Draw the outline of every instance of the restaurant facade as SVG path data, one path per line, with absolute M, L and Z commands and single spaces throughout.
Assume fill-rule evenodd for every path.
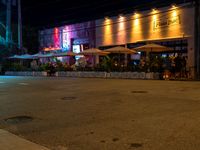
M 65 51 L 69 51 L 74 50 L 72 51 L 79 52 L 85 50 L 83 49 L 87 49 L 90 47 L 95 47 L 95 38 L 96 40 L 95 31 L 95 21 L 91 21 L 87 22 L 76 24 L 57 27 L 50 29 L 46 29 L 39 32 L 39 35 L 40 49 L 45 52 L 53 52 L 57 53 Z
M 172 49 L 161 54 L 164 56 L 174 56 L 180 54 L 188 57 L 187 64 L 191 74 L 194 78 L 195 68 L 195 33 L 194 29 L 195 25 L 195 9 L 193 3 L 183 3 L 185 4 L 166 6 L 168 7 L 159 8 L 150 10 L 134 12 L 130 14 L 119 14 L 119 16 L 110 17 L 105 15 L 105 18 L 100 19 L 83 23 L 69 25 L 42 30 L 39 33 L 40 49 L 44 52 L 52 52 L 57 53 L 65 51 L 81 52 L 86 49 L 96 47 L 102 49 L 102 50 L 116 46 L 122 46 L 134 49 L 134 48 L 150 43 L 154 43 L 169 47 Z

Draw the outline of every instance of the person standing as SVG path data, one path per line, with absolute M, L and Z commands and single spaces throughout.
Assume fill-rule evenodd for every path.
M 186 70 L 186 66 L 187 62 L 186 63 L 186 59 L 185 55 L 182 59 L 182 66 L 181 73 L 182 77 L 186 78 L 187 76 Z
M 175 67 L 175 78 L 180 78 L 181 77 L 182 63 L 181 57 L 179 53 L 178 56 L 174 59 Z

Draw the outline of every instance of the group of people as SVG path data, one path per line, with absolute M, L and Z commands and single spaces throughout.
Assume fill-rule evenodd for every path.
M 182 56 L 179 54 L 178 56 L 173 59 L 175 60 L 172 60 L 172 68 L 171 70 L 173 71 L 171 71 L 173 74 L 175 78 L 189 78 L 190 74 L 189 76 L 190 73 L 188 65 L 188 60 L 187 56 Z
M 183 56 L 180 54 L 179 53 L 176 57 L 166 58 L 166 61 L 163 63 L 165 64 L 164 67 L 164 71 L 168 71 L 169 73 L 169 77 L 172 78 L 176 79 L 181 78 L 190 78 L 190 72 L 188 64 L 188 58 L 187 56 Z
M 146 58 L 141 58 L 140 63 L 141 68 L 145 68 L 147 72 L 148 71 L 152 71 L 155 72 L 156 69 L 156 72 L 165 73 L 167 72 L 168 73 L 170 78 L 190 78 L 190 71 L 188 65 L 188 60 L 187 56 L 183 56 L 180 54 L 179 53 L 176 57 L 172 56 L 170 57 L 168 56 L 164 58 L 160 57 L 151 57 L 148 62 Z
M 55 76 L 56 70 L 56 68 L 53 63 L 49 62 L 47 66 L 47 75 L 50 76 Z
M 141 57 L 141 59 L 137 62 L 134 61 L 134 70 L 132 68 L 131 70 L 136 71 L 153 72 L 159 72 L 162 74 L 167 73 L 170 79 L 171 78 L 176 78 L 174 79 L 181 78 L 190 78 L 190 71 L 188 65 L 188 60 L 187 56 L 182 56 L 181 54 L 177 54 L 177 56 L 169 56 L 165 57 L 157 56 L 158 55 L 149 58 Z M 48 74 L 48 76 L 54 76 L 56 72 L 56 68 L 57 69 L 60 67 L 60 63 L 56 63 L 48 62 L 45 68 Z M 75 59 L 69 61 L 69 62 L 68 66 L 72 66 L 87 67 L 88 62 L 87 61 L 85 58 L 80 58 L 80 59 L 76 61 Z M 31 68 L 35 70 L 37 70 L 38 66 L 37 62 L 35 61 L 34 60 L 31 64 Z M 118 67 L 117 61 L 114 59 L 113 63 L 114 67 Z M 130 69 L 129 65 L 130 66 L 132 66 L 132 63 L 128 63 L 128 65 L 129 66 L 125 67 Z M 100 63 L 103 63 L 103 61 L 100 61 Z M 121 65 L 119 66 L 123 68 L 123 66 Z M 75 70 L 77 69 L 73 68 L 71 69 Z M 105 66 L 105 61 L 104 64 Z

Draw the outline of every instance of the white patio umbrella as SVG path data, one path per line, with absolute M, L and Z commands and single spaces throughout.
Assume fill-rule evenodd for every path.
M 138 51 L 153 52 L 162 52 L 172 50 L 171 48 L 164 46 L 156 44 L 152 44 L 154 43 L 150 44 L 146 44 L 146 45 L 134 48 L 134 50 Z
M 68 52 L 65 52 L 53 54 L 54 57 L 69 57 L 69 59 L 67 59 L 67 63 L 70 64 L 70 59 L 78 54 L 71 51 L 66 51 Z
M 20 64 L 23 64 L 23 60 L 30 60 L 37 59 L 31 55 L 27 54 L 22 54 L 24 55 L 15 55 L 8 58 L 11 59 L 19 59 L 20 60 Z
M 96 48 L 92 48 L 85 50 L 77 54 L 82 55 L 104 55 L 102 56 L 107 55 L 110 53 L 108 52 L 102 51 Z
M 125 66 L 127 66 L 127 54 L 133 54 L 137 52 L 135 50 L 131 50 L 131 49 L 120 46 L 118 46 L 116 47 L 110 48 L 105 50 L 105 52 L 107 52 L 119 54 L 118 59 L 119 63 L 120 61 L 120 54 L 125 54 Z
M 95 55 L 96 57 L 100 56 L 104 56 L 109 54 L 109 52 L 105 52 L 100 50 L 96 48 L 92 48 L 85 50 L 77 54 L 80 55 L 87 55 L 85 56 L 90 55 L 94 57 Z M 93 60 L 92 65 L 94 65 L 94 58 L 93 57 L 92 62 Z
M 31 55 L 27 54 L 22 54 L 24 55 L 15 55 L 8 58 L 11 59 L 25 59 L 23 60 L 28 59 L 33 59 L 35 58 Z
M 36 58 L 29 54 L 25 54 L 20 56 L 22 60 L 23 59 L 36 59 Z
M 134 50 L 138 51 L 142 51 L 146 52 L 146 61 L 149 62 L 150 62 L 150 54 L 149 56 L 150 52 L 162 52 L 172 50 L 171 48 L 164 46 L 152 43 L 150 44 L 146 44 L 146 45 L 134 48 Z
M 71 51 L 66 51 L 68 52 L 56 53 L 58 54 L 53 54 L 54 57 L 59 57 L 72 56 L 76 56 L 78 54 Z
M 8 57 L 10 59 L 21 59 L 21 56 L 19 55 L 16 55 Z
M 150 44 L 146 44 L 146 45 L 134 48 L 134 50 L 138 51 L 142 51 L 146 52 L 146 59 L 150 60 L 148 59 L 151 59 L 149 57 L 149 53 L 152 52 L 162 52 L 171 50 L 173 49 L 165 46 L 164 46 L 152 43 Z
M 40 58 L 38 57 L 42 54 L 39 53 L 31 55 L 36 58 Z
M 120 46 L 116 46 L 118 47 L 115 47 L 104 50 L 104 52 L 107 52 L 121 54 L 132 54 L 137 52 L 135 50 L 131 50 L 131 49 Z
M 45 58 L 54 57 L 52 53 L 44 54 L 38 53 L 32 56 L 34 56 L 40 58 Z
M 37 53 L 31 56 L 34 57 L 32 58 L 39 59 L 42 63 L 46 62 L 46 58 L 48 62 L 49 61 L 51 60 L 49 58 L 53 57 L 53 54 L 52 53 L 44 54 L 43 54 L 39 52 L 40 53 Z

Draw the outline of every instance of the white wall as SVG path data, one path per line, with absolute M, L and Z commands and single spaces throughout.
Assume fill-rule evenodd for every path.
M 152 11 L 138 12 L 139 16 L 135 20 L 134 13 L 124 16 L 124 18 L 117 17 L 113 17 L 108 19 L 104 19 L 96 20 L 96 46 L 117 45 L 129 43 L 134 43 L 138 41 L 154 40 L 163 39 L 177 38 L 186 37 L 193 37 L 194 31 L 194 8 L 188 7 L 178 6 L 177 9 L 173 9 L 170 7 L 157 10 L 159 11 L 153 16 Z M 155 28 L 155 22 L 163 23 L 167 20 L 171 22 L 175 20 L 175 23 L 171 23 L 171 25 L 167 26 L 159 27 Z M 171 18 L 176 15 L 175 19 Z
M 180 5 L 175 8 L 171 7 L 159 8 L 156 13 L 151 10 L 142 12 L 137 12 L 137 16 L 133 13 L 134 14 L 125 15 L 124 18 L 120 18 L 119 16 L 105 19 L 96 20 L 96 45 L 97 47 L 101 46 L 118 45 L 129 43 L 135 43 L 139 41 L 167 40 L 172 40 L 176 38 L 188 38 L 188 64 L 190 68 L 194 68 L 194 11 L 194 7 L 184 4 L 186 5 Z M 164 23 L 167 21 L 171 21 L 170 25 L 160 25 L 163 27 L 155 26 L 160 23 Z

